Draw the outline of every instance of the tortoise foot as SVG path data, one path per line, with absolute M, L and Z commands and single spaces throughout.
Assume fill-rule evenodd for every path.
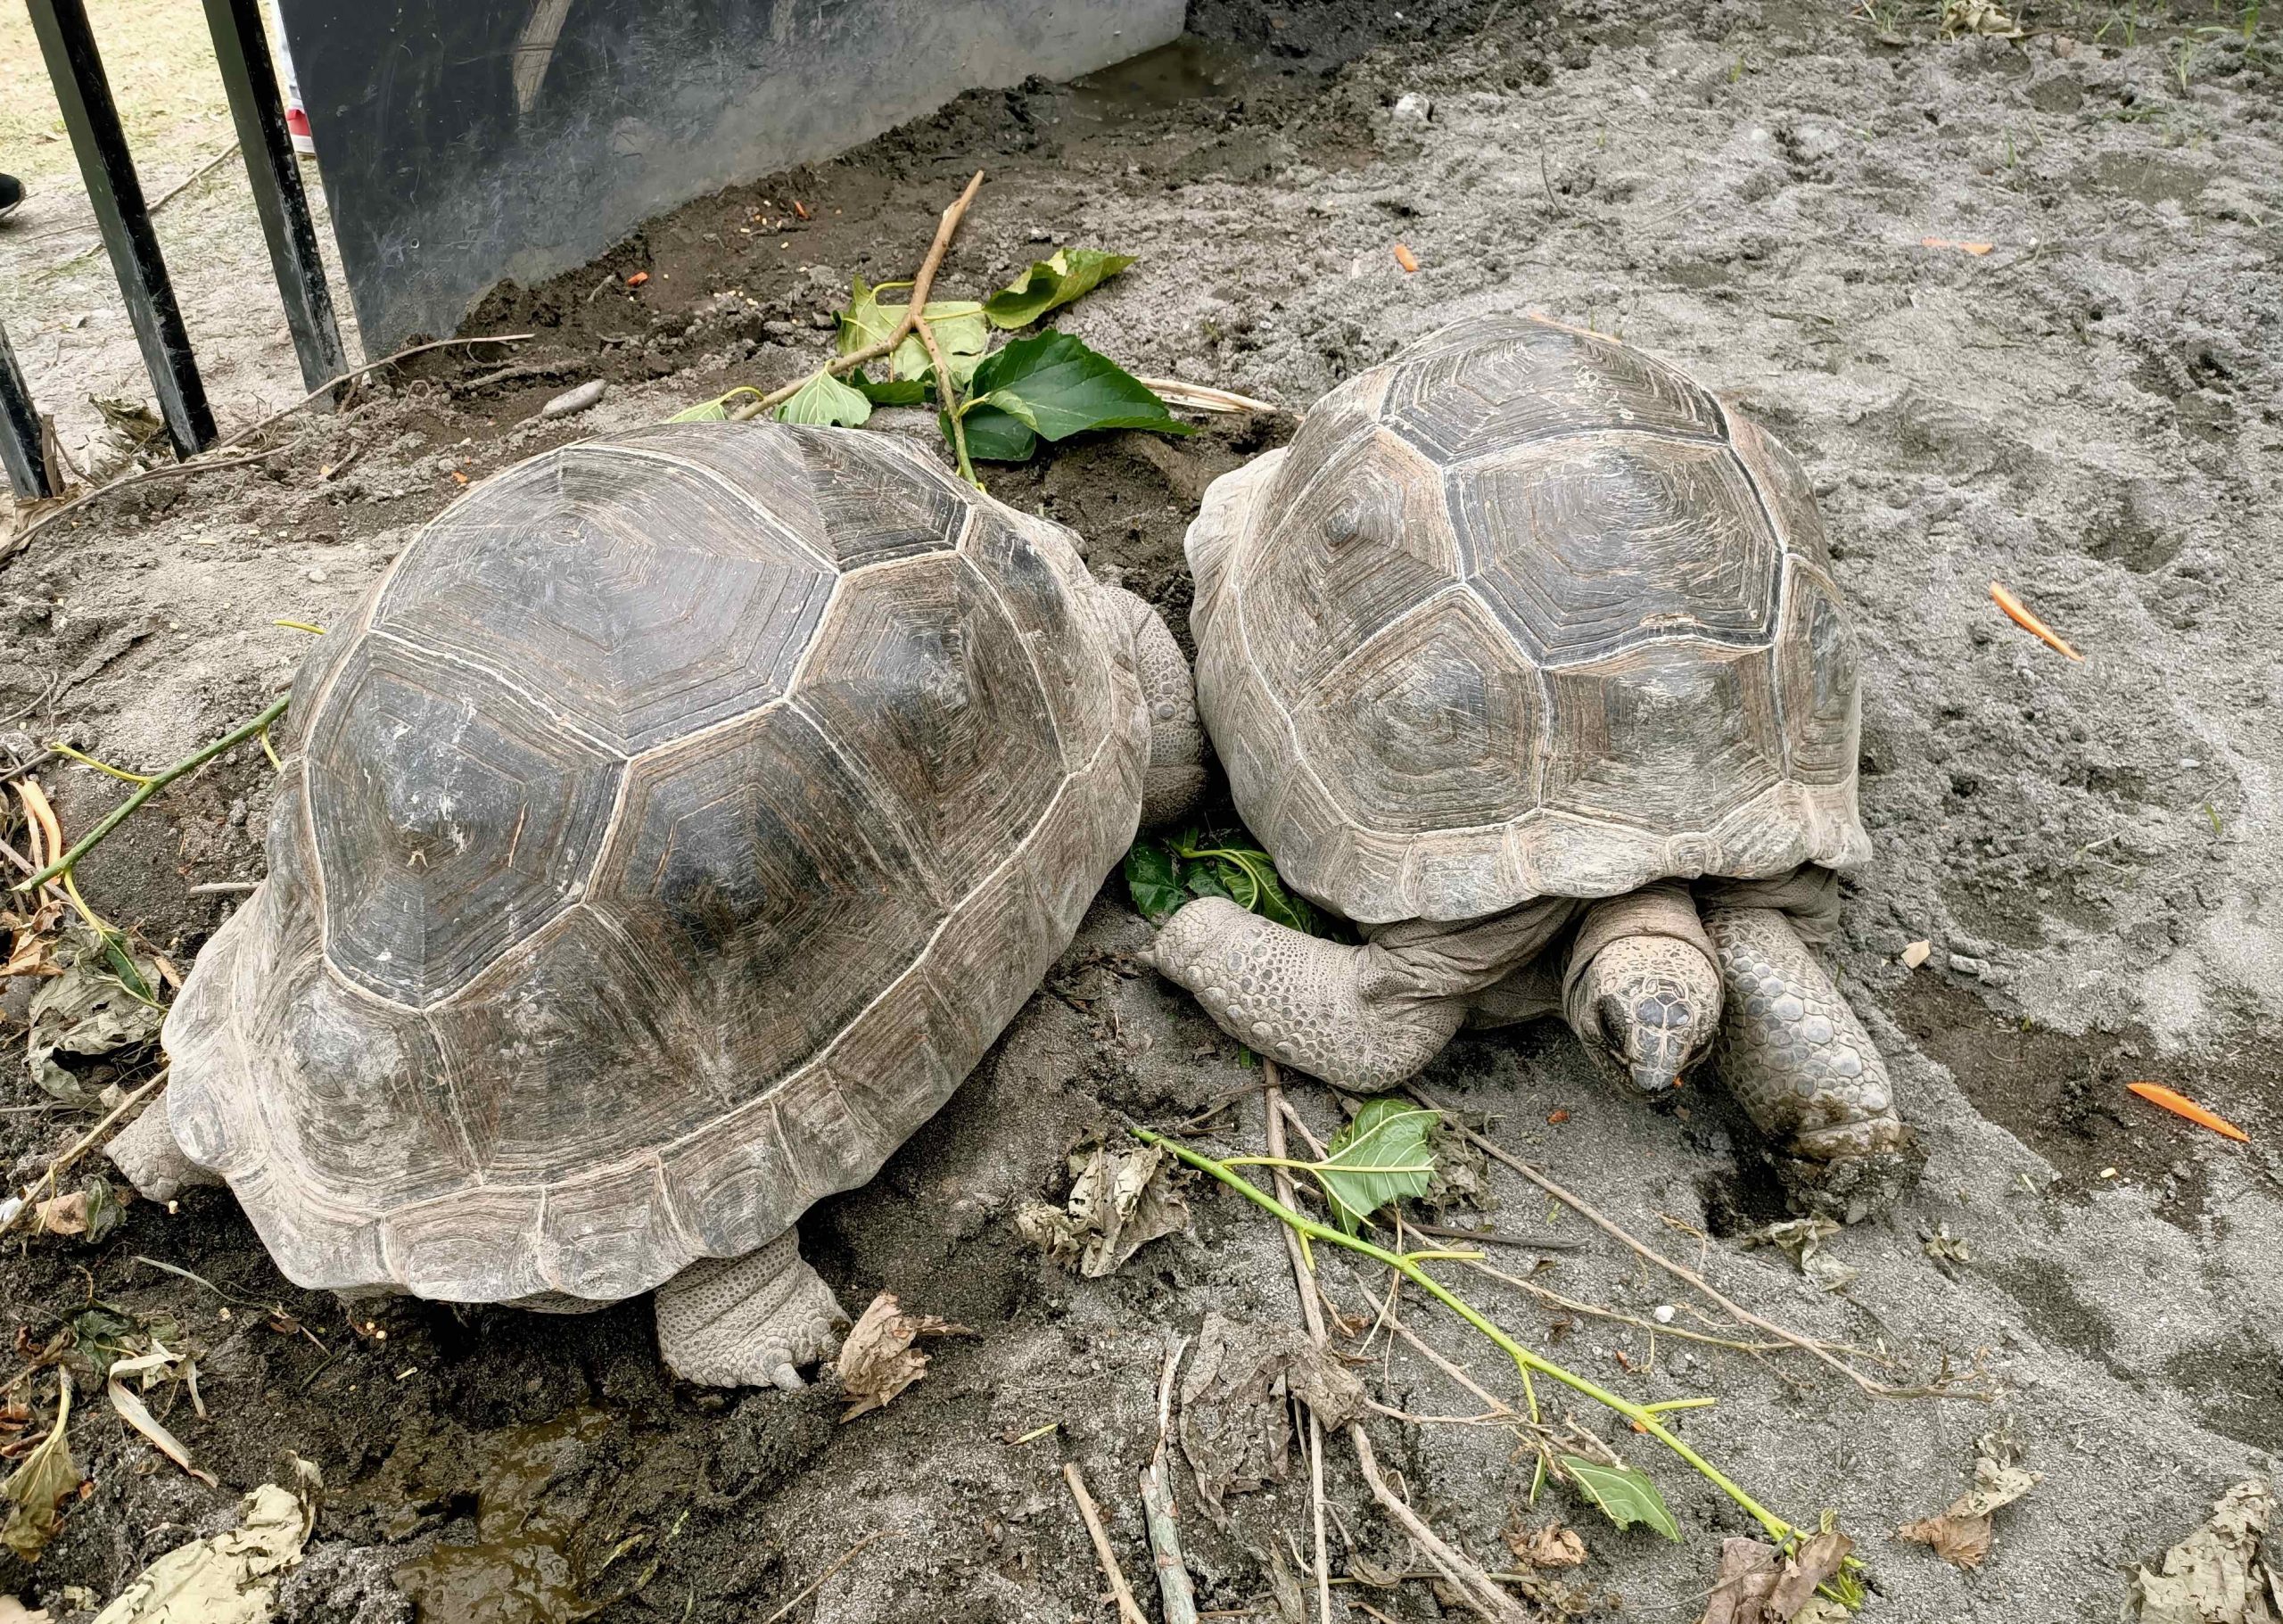
M 1367 1092 L 1393 1087 L 1423 1068 L 1447 1043 L 1465 1018 L 1465 1006 L 1456 998 L 1404 996 L 1401 976 L 1381 949 L 1336 944 L 1268 921 L 1222 898 L 1205 898 L 1184 904 L 1160 929 L 1151 951 L 1158 970 L 1192 993 L 1221 1028 L 1258 1053 L 1343 1087 Z
M 1705 915 L 1726 988 L 1718 1060 L 1722 1077 L 1746 1113 L 1774 1146 L 1780 1174 L 1795 1207 L 1850 1223 L 1883 1211 L 1912 1185 L 1922 1158 L 1894 1109 L 1892 1088 L 1883 1059 L 1830 977 L 1780 911 L 1764 909 L 1714 909 Z
M 799 1255 L 796 1232 L 788 1230 L 782 1237 L 745 1257 L 703 1259 L 688 1265 L 657 1290 L 655 1307 L 660 1353 L 673 1374 L 685 1381 L 709 1386 L 771 1386 L 794 1391 L 806 1385 L 798 1370 L 835 1356 L 848 1320 L 828 1285 Z
M 165 1094 L 162 1091 L 106 1148 L 105 1153 L 142 1198 L 163 1204 L 176 1200 L 185 1189 L 224 1185 L 223 1176 L 192 1160 L 181 1148 L 170 1127 Z

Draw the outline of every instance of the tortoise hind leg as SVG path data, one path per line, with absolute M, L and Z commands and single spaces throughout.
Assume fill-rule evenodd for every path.
M 710 1386 L 773 1386 L 792 1391 L 805 1385 L 796 1368 L 835 1356 L 848 1320 L 828 1285 L 799 1254 L 796 1232 L 788 1229 L 780 1238 L 742 1257 L 702 1259 L 686 1266 L 655 1291 L 655 1313 L 661 1356 L 678 1378 Z
M 1725 989 L 1718 1064 L 1723 1078 L 1749 1117 L 1776 1148 L 1779 1170 L 1797 1207 L 1850 1223 L 1884 1209 L 1915 1183 L 1923 1158 L 1896 1112 L 1886 1066 L 1853 1011 L 1780 910 L 1712 908 L 1702 916 L 1716 950 Z
M 185 1188 L 225 1185 L 224 1176 L 192 1160 L 181 1148 L 171 1129 L 164 1091 L 107 1145 L 105 1153 L 142 1198 L 161 1203 L 175 1201 Z
M 1392 1087 L 1422 1069 L 1456 1033 L 1468 1014 L 1464 999 L 1422 985 L 1399 955 L 1378 945 L 1348 946 L 1315 937 L 1260 918 L 1222 898 L 1204 898 L 1183 905 L 1159 931 L 1151 952 L 1158 971 L 1190 990 L 1223 1029 L 1257 1052 L 1341 1086 L 1369 1092 Z
M 1143 782 L 1142 826 L 1157 827 L 1177 819 L 1194 807 L 1205 784 L 1205 742 L 1188 663 L 1165 622 L 1147 602 L 1122 588 L 1102 587 L 1104 600 L 1113 621 L 1127 631 L 1149 718 L 1149 751 Z

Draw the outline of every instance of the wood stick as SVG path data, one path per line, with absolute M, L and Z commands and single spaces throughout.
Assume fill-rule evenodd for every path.
M 1322 1463 L 1323 1437 L 1321 1421 L 1312 1406 L 1308 1409 L 1312 1488 L 1312 1507 L 1319 1624 L 1331 1624 Z M 1280 1224 L 1309 1335 L 1320 1348 L 1327 1343 L 1327 1330 L 1317 1292 L 1317 1284 L 1297 1232 Z M 1291 1109 L 1283 1099 L 1277 1063 L 1265 1056 L 1260 1058 L 1265 1083 L 1263 1091 L 1267 1154 L 1281 1160 L 1287 1156 L 1286 1120 Z M 1278 1198 L 1290 1206 L 1297 1196 L 1288 1169 L 1277 1166 L 1271 1168 Z
M 128 475 L 93 488 L 26 527 L 0 548 L 0 562 L 22 551 L 38 533 L 101 498 L 132 486 L 162 477 L 194 474 L 244 466 L 267 459 L 284 448 L 273 449 L 243 458 L 194 459 Z M 447 339 L 413 345 L 330 379 L 291 405 L 260 420 L 215 446 L 215 452 L 231 449 L 325 396 L 342 383 L 426 351 L 454 346 L 524 342 L 535 336 L 530 333 Z
M 1475 1130 L 1467 1127 L 1414 1083 L 1405 1085 L 1407 1092 L 1427 1109 L 1445 1112 L 1458 1130 L 1487 1154 L 1518 1173 L 1646 1260 L 1686 1282 L 1740 1322 L 1809 1353 L 1843 1374 L 1870 1396 L 1890 1398 L 1924 1397 L 1933 1389 L 1902 1389 L 1875 1381 L 1815 1340 L 1738 1306 L 1709 1284 L 1702 1276 L 1640 1241 L 1582 1199 Z
M 886 338 L 828 361 L 821 368 L 729 412 L 729 421 L 749 421 L 788 400 L 818 375 L 837 375 L 890 352 L 915 330 L 918 314 L 924 309 L 936 273 L 967 209 L 983 183 L 984 172 L 978 169 L 959 197 L 943 212 L 932 243 L 913 280 L 903 317 Z
M 1187 1339 L 1181 1338 L 1170 1348 L 1158 1386 L 1158 1439 L 1150 1463 L 1139 1474 L 1145 1520 L 1154 1559 L 1166 1624 L 1197 1624 L 1198 1616 L 1193 1586 L 1181 1548 L 1174 1488 L 1174 1473 L 1168 1452 L 1173 1383 Z
M 1488 1574 L 1471 1559 L 1447 1544 L 1387 1484 L 1380 1471 L 1370 1439 L 1362 1424 L 1352 1424 L 1348 1429 L 1362 1475 L 1383 1510 L 1411 1537 L 1476 1613 L 1498 1624 L 1531 1624 L 1530 1614 L 1490 1579 Z
M 879 1530 L 863 1537 L 825 1569 L 807 1586 L 765 1620 L 761 1624 L 779 1624 L 797 1607 L 812 1595 L 830 1578 L 871 1543 L 884 1537 L 889 1530 Z
M 1110 1545 L 1095 1503 L 1076 1463 L 1065 1463 L 1061 1470 L 1092 1540 L 1100 1568 L 1110 1584 L 1123 1624 L 1150 1624 L 1138 1606 Z
M 52 1191 L 59 1176 L 107 1130 L 125 1114 L 164 1083 L 169 1072 L 166 1068 L 127 1095 L 115 1108 L 57 1158 L 50 1163 L 43 1175 L 22 1192 L 23 1205 L 4 1223 L 0 1223 L 0 1233 L 4 1233 L 35 1210 L 34 1193 L 43 1186 Z
M 1529 1239 L 1490 1231 L 1474 1231 L 1458 1227 L 1412 1222 L 1407 1226 L 1422 1234 L 1543 1251 L 1570 1252 L 1587 1249 L 1589 1243 L 1575 1239 Z

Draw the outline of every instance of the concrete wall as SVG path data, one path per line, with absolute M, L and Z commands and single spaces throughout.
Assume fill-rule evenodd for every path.
M 1011 85 L 1034 73 L 1065 79 L 1165 44 L 1182 29 L 1184 0 L 283 0 L 283 14 L 367 354 L 382 355 L 414 334 L 449 334 L 478 296 L 503 277 L 531 283 L 590 260 L 645 218 L 722 187 L 842 151 L 974 87 Z

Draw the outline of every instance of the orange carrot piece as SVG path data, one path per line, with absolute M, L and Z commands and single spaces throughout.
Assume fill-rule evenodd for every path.
M 1921 239 L 1921 246 L 1932 249 L 1947 249 L 1958 251 L 1977 257 L 1986 256 L 1993 251 L 1994 244 L 1987 242 L 1965 241 L 1931 236 Z
M 646 270 L 632 273 L 625 278 L 625 285 L 629 287 L 639 287 L 647 283 L 650 279 L 650 274 Z
M 2082 662 L 2083 656 L 2025 606 L 2017 597 L 1998 581 L 1992 581 L 1989 587 L 1990 597 L 2007 617 L 2073 661 Z
M 2133 1082 L 2127 1085 L 2130 1092 L 2181 1117 L 2229 1139 L 2241 1142 L 2249 1142 L 2249 1136 L 2233 1124 L 2192 1101 L 2171 1088 L 2151 1082 Z
M 1420 267 L 1420 263 L 1413 252 L 1404 243 L 1397 243 L 1393 249 L 1394 256 L 1401 269 L 1407 274 L 1416 272 Z

